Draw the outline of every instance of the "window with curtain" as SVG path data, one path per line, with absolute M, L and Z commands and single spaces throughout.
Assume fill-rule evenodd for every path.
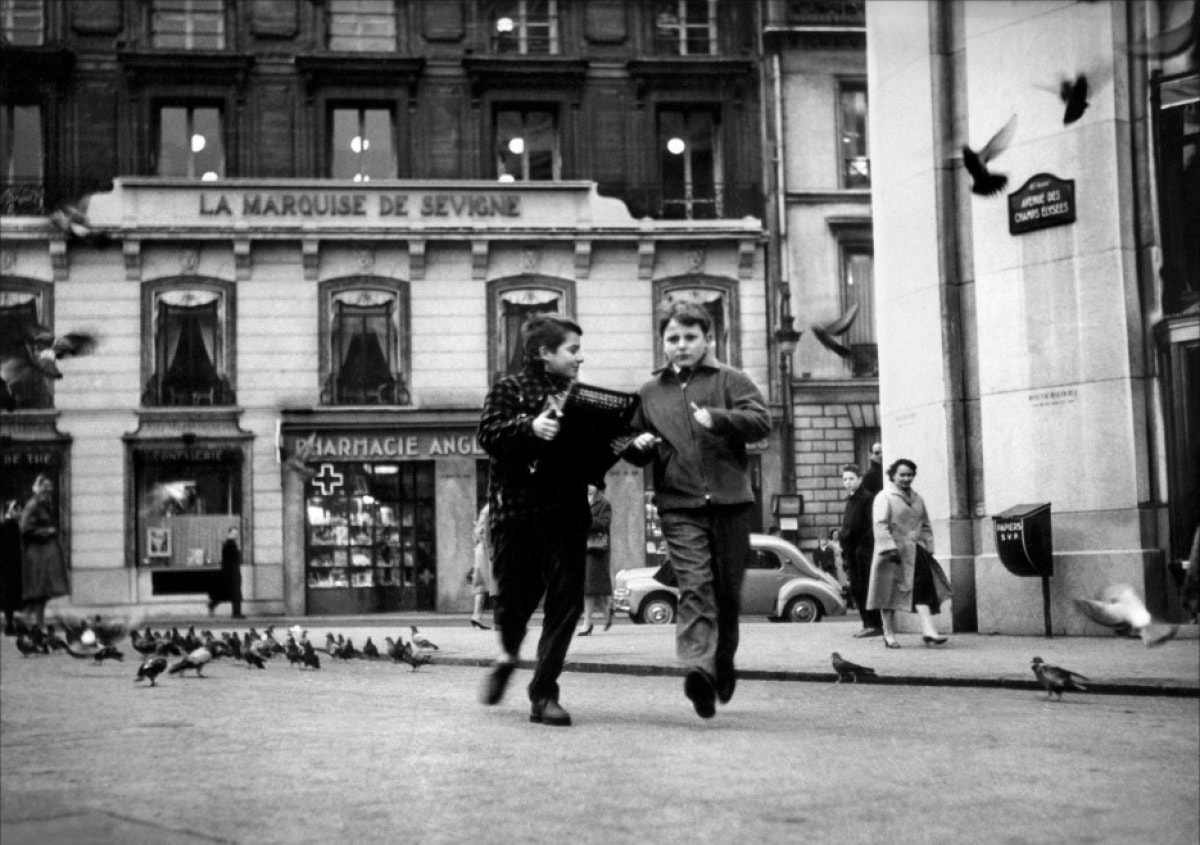
M 225 177 L 225 158 L 223 146 L 221 111 L 215 107 L 170 106 L 161 108 L 158 113 L 159 135 L 157 175 L 213 181 Z
M 499 296 L 498 323 L 496 327 L 496 353 L 494 358 L 500 365 L 496 378 L 520 372 L 524 362 L 521 333 L 521 329 L 525 322 L 538 315 L 547 314 L 565 315 L 563 291 L 548 288 L 528 287 L 524 288 L 512 288 L 501 292 Z
M 154 404 L 165 406 L 217 405 L 232 404 L 233 400 L 225 367 L 224 299 L 220 292 L 201 290 L 174 290 L 158 293 L 154 300 L 154 369 L 149 397 Z
M 854 376 L 878 377 L 878 359 L 875 329 L 873 265 L 873 247 L 866 244 L 843 244 L 841 248 L 843 272 L 842 289 L 843 309 L 848 310 L 856 303 L 859 307 L 858 314 L 846 334 L 846 340 L 852 351 L 851 363 Z
M 493 0 L 488 7 L 491 51 L 495 53 L 504 53 L 553 55 L 559 53 L 557 0 Z
M 334 108 L 332 114 L 331 153 L 331 177 L 361 182 L 382 179 L 395 178 L 397 174 L 397 162 L 393 138 L 393 122 L 391 110 L 366 108 Z
M 36 351 L 29 339 L 41 324 L 41 298 L 36 292 L 2 290 L 0 294 L 0 379 L 0 410 L 41 409 L 53 407 L 50 382 L 41 376 L 35 358 Z
M 1196 234 L 1200 227 L 1200 74 L 1192 73 L 1154 78 L 1151 86 L 1154 120 L 1157 174 L 1156 184 L 1162 242 L 1162 306 L 1165 314 L 1178 313 L 1196 305 L 1200 298 L 1200 247 Z
M 843 83 L 839 90 L 839 137 L 841 184 L 843 188 L 869 188 L 871 184 L 870 177 L 870 162 L 868 141 L 867 90 L 865 82 Z
M 712 327 L 713 347 L 716 356 L 721 362 L 730 363 L 729 351 L 732 317 L 730 313 L 728 298 L 724 292 L 710 288 L 694 288 L 680 287 L 669 290 L 663 298 L 664 304 L 668 304 L 681 301 L 689 301 L 699 303 L 708 313 Z
M 45 39 L 45 0 L 0 0 L 0 36 L 8 45 L 34 46 L 43 44 Z
M 661 55 L 713 55 L 717 53 L 717 0 L 660 0 L 655 5 L 655 49 Z
M 543 106 L 538 108 L 502 107 L 495 111 L 495 130 L 496 168 L 499 181 L 555 180 L 560 177 L 559 143 L 556 112 Z
M 330 0 L 328 9 L 329 25 L 328 48 L 332 51 L 361 52 L 394 52 L 396 48 L 396 21 L 394 0 Z
M 710 108 L 689 108 L 665 108 L 658 113 L 658 144 L 662 197 L 662 218 L 667 219 L 716 219 L 722 215 L 721 190 L 721 161 L 718 139 L 716 112 Z
M 333 404 L 366 405 L 408 404 L 409 394 L 400 361 L 401 304 L 397 291 L 360 289 L 339 291 L 333 294 L 330 306 L 330 354 L 331 368 L 328 394 Z
M 225 0 L 153 0 L 151 16 L 151 40 L 153 47 L 195 50 L 221 50 L 225 48 Z
M 0 178 L 0 215 L 35 215 L 44 213 L 44 151 L 41 106 L 34 104 L 19 104 L 5 103 L 0 106 L 0 165 L 3 169 Z

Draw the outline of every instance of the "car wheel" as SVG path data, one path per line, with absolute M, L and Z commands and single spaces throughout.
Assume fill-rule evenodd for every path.
M 672 623 L 675 618 L 675 600 L 667 594 L 651 594 L 643 603 L 638 615 L 639 621 L 647 624 L 664 625 Z
M 799 596 L 790 600 L 786 606 L 783 617 L 790 622 L 802 623 L 815 622 L 819 620 L 821 615 L 821 609 L 816 600 L 808 596 Z

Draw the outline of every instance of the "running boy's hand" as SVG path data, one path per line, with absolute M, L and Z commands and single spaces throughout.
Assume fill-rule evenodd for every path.
M 691 406 L 694 420 L 700 425 L 707 429 L 711 430 L 713 426 L 713 421 L 712 416 L 708 408 L 702 408 L 692 401 Z
M 558 420 L 560 413 L 557 409 L 550 407 L 545 410 L 537 417 L 533 420 L 532 427 L 535 435 L 541 439 L 549 441 L 555 438 L 558 434 L 560 430 L 560 424 Z

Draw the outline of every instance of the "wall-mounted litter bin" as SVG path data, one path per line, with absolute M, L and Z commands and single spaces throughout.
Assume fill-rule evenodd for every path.
M 1042 582 L 1044 627 L 1046 638 L 1052 637 L 1049 578 L 1053 576 L 1053 553 L 1050 502 L 1016 505 L 993 517 L 995 540 L 998 555 L 1002 563 L 1009 572 L 1021 577 L 1040 577 Z

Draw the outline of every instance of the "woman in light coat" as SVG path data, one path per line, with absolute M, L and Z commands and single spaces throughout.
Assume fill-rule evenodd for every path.
M 486 503 L 479 513 L 473 530 L 474 548 L 474 559 L 472 569 L 468 575 L 468 580 L 473 590 L 473 611 L 470 621 L 471 627 L 489 631 L 491 627 L 483 623 L 482 619 L 488 594 L 494 594 L 494 583 L 492 571 L 492 547 L 490 533 L 490 508 Z
M 894 611 L 916 612 L 920 620 L 925 646 L 943 645 L 948 639 L 939 635 L 933 621 L 942 601 L 950 595 L 948 580 L 932 557 L 933 537 L 927 510 L 922 497 L 911 487 L 918 467 L 910 460 L 901 457 L 887 469 L 888 482 L 873 500 L 873 516 L 875 544 L 866 607 L 881 610 L 885 645 L 889 648 L 899 648 L 894 629 Z

